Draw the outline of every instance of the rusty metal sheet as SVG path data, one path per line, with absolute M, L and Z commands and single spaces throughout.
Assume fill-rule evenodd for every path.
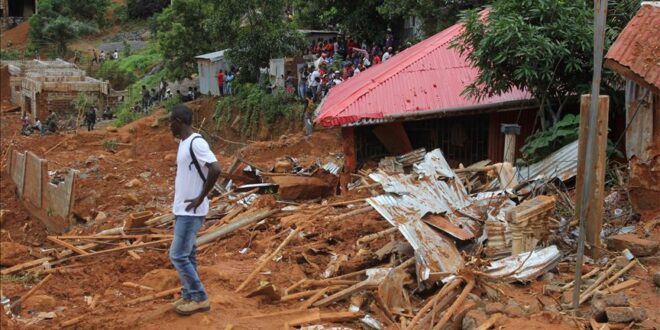
M 437 150 L 426 155 L 423 161 L 414 165 L 415 171 L 411 174 L 387 174 L 381 171 L 370 174 L 370 178 L 382 184 L 385 194 L 367 199 L 368 203 L 389 222 L 398 229 L 414 249 L 416 259 L 418 280 L 423 281 L 429 278 L 430 272 L 455 272 L 463 268 L 464 262 L 452 240 L 440 233 L 434 230 L 422 221 L 422 217 L 429 213 L 438 214 L 445 214 L 450 221 L 456 218 L 455 214 L 458 210 L 470 214 L 471 202 L 470 198 L 458 179 L 453 177 L 453 173 L 442 156 L 442 153 Z M 437 180 L 438 176 L 448 180 Z
M 526 167 L 522 167 L 517 170 L 519 182 L 530 180 L 538 180 L 547 181 L 557 178 L 563 181 L 567 181 L 576 175 L 577 171 L 578 157 L 578 140 L 577 140 L 561 148 L 542 160 L 536 163 Z

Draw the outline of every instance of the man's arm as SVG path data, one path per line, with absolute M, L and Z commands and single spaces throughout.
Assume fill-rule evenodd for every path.
M 186 211 L 190 211 L 192 209 L 195 214 L 196 212 L 196 208 L 203 202 L 205 197 L 210 193 L 214 186 L 219 176 L 220 172 L 220 167 L 217 161 L 216 162 L 204 164 L 208 169 L 207 179 L 204 184 L 201 194 L 197 198 L 184 201 L 189 204 L 186 207 Z

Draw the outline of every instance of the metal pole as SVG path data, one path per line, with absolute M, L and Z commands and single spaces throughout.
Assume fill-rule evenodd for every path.
M 584 168 L 586 173 L 582 173 L 584 180 L 580 203 L 578 248 L 577 249 L 576 262 L 575 283 L 573 295 L 573 307 L 576 311 L 579 306 L 579 301 L 585 240 L 585 221 L 591 197 L 589 193 L 593 184 L 594 178 L 594 171 L 590 170 L 595 166 L 596 159 L 595 159 L 597 147 L 598 105 L 599 93 L 603 60 L 605 30 L 607 9 L 607 0 L 594 0 L 594 66 L 591 95 L 591 99 L 586 148 L 585 164 Z M 601 201 L 592 201 L 600 203 Z

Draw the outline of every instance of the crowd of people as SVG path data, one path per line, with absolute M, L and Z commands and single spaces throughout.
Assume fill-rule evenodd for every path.
M 104 50 L 101 50 L 100 54 L 97 54 L 96 49 L 92 49 L 92 55 L 91 64 L 98 64 L 100 65 L 108 59 L 108 56 Z M 111 53 L 109 55 L 109 59 L 112 60 L 119 60 L 119 53 L 117 49 L 116 49 Z M 77 53 L 74 57 L 74 62 L 79 59 L 79 57 Z
M 309 93 L 315 102 L 324 96 L 331 88 L 372 67 L 388 60 L 398 52 L 394 51 L 395 44 L 393 35 L 389 29 L 384 43 L 372 43 L 370 48 L 365 41 L 359 44 L 351 38 L 339 39 L 317 40 L 311 43 L 307 50 L 308 54 L 315 54 L 318 58 L 314 63 L 300 68 L 297 77 L 298 85 L 296 89 L 298 96 L 302 99 L 306 99 Z M 292 85 L 291 73 L 287 71 L 287 75 L 284 79 L 286 88 Z

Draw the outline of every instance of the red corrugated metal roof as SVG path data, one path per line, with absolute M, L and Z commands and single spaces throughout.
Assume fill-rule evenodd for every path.
M 531 99 L 530 93 L 515 89 L 502 95 L 478 100 L 461 95 L 465 86 L 475 80 L 479 70 L 469 65 L 464 58 L 454 49 L 448 49 L 448 43 L 460 32 L 461 26 L 457 24 L 405 50 L 383 63 L 376 65 L 332 88 L 322 105 L 316 122 L 326 126 L 334 126 L 352 123 L 365 119 L 378 119 L 404 115 L 421 115 L 424 111 L 467 108 Z
M 613 61 L 625 67 L 648 84 L 653 85 L 660 90 L 660 2 L 656 2 L 650 3 L 644 3 L 636 14 L 622 31 L 608 51 L 606 59 Z M 614 70 L 631 79 L 633 78 L 615 66 L 607 65 Z

